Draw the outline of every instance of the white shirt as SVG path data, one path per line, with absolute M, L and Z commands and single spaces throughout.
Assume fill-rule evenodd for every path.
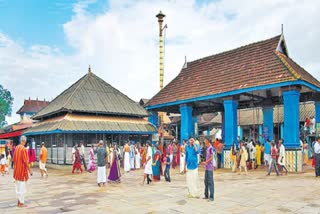
M 150 155 L 150 160 L 147 161 L 148 164 L 152 164 L 152 149 L 150 145 L 147 150 L 147 154 L 146 159 L 147 157 L 147 160 Z
M 285 148 L 282 144 L 279 149 L 279 157 L 284 157 L 285 155 Z
M 6 163 L 5 158 L 2 158 L 0 162 L 1 165 L 5 165 Z
M 317 141 L 314 145 L 314 151 L 316 154 L 320 154 L 320 143 L 318 142 Z

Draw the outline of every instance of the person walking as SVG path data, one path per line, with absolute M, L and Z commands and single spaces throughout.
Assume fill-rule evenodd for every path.
M 151 183 L 152 181 L 153 180 L 149 177 L 152 176 L 153 172 L 152 171 L 152 149 L 150 145 L 150 143 L 148 140 L 146 143 L 146 151 L 147 149 L 146 156 L 146 162 L 144 172 L 144 176 L 142 185 L 144 185 L 145 179 L 147 179 L 147 184 Z
M 171 182 L 170 175 L 170 158 L 168 152 L 166 155 L 165 167 L 166 166 L 164 173 L 165 178 L 166 182 Z
M 87 165 L 85 159 L 85 149 L 84 144 L 81 140 L 80 145 L 80 154 L 81 162 L 83 163 L 85 171 L 87 171 Z
M 94 145 L 91 145 L 91 148 L 89 152 L 89 159 L 88 168 L 88 172 L 92 172 L 96 170 L 96 165 L 94 153 Z
M 240 161 L 240 166 L 239 164 L 240 173 L 240 175 L 243 167 L 245 171 L 245 175 L 247 175 L 247 166 L 246 161 L 247 163 L 248 155 L 247 150 L 243 143 L 241 143 L 240 146 L 240 156 L 241 154 Z
M 106 159 L 108 155 L 106 149 L 103 144 L 103 142 L 104 141 L 100 140 L 98 145 L 96 146 L 99 147 L 95 149 L 94 153 L 97 154 L 97 163 L 98 167 L 97 178 L 97 183 L 99 187 L 104 186 L 106 182 Z
M 233 173 L 236 172 L 237 164 L 237 151 L 235 143 L 234 142 L 230 150 L 230 156 L 232 167 L 232 171 Z
M 314 147 L 315 163 L 315 175 L 316 177 L 320 177 L 320 137 L 317 137 L 317 141 L 315 142 Z
M 204 180 L 205 188 L 204 195 L 204 199 L 208 199 L 210 201 L 214 201 L 214 185 L 213 172 L 214 168 L 213 163 L 213 148 L 210 142 L 210 139 L 206 137 L 205 139 L 206 151 L 206 159 L 203 163 L 205 164 L 205 176 Z
M 27 182 L 29 178 L 29 173 L 32 177 L 32 171 L 29 166 L 28 161 L 28 157 L 27 152 L 25 148 L 25 145 L 27 141 L 27 139 L 25 136 L 21 136 L 20 141 L 20 145 L 17 146 L 15 150 L 13 159 L 14 163 L 14 168 L 13 177 L 15 180 L 17 199 L 18 197 L 18 204 L 17 202 L 18 207 L 25 207 L 24 200 L 24 196 L 26 192 L 26 182 Z
M 120 179 L 121 175 L 120 170 L 120 166 L 115 143 L 114 143 L 112 147 L 112 151 L 113 155 L 112 156 L 111 165 L 108 178 L 109 182 L 116 183 L 120 183 Z
M 282 172 L 285 170 L 286 171 L 286 175 L 287 175 L 288 171 L 285 165 L 286 160 L 285 157 L 285 148 L 283 144 L 283 140 L 279 140 L 279 153 L 278 164 L 279 164 L 281 168 L 281 174 L 282 176 Z
M 127 142 L 124 146 L 123 150 L 124 154 L 124 170 L 125 172 L 129 172 L 131 167 L 130 166 L 130 147 Z
M 271 157 L 269 166 L 269 170 L 267 176 L 270 176 L 272 169 L 272 167 L 274 167 L 276 172 L 277 176 L 279 176 L 279 174 L 277 166 L 277 158 L 278 152 L 275 146 L 275 144 L 273 141 L 271 144 Z
M 43 141 L 41 144 L 41 148 L 39 156 L 39 166 L 41 175 L 43 178 L 43 175 L 49 176 L 48 175 L 46 167 L 46 164 L 48 153 L 46 146 L 45 148 L 45 144 Z
M 185 161 L 185 152 L 186 140 L 183 140 L 183 143 L 180 148 L 180 174 L 183 174 L 184 173 Z
M 189 143 L 186 147 L 186 160 L 185 164 L 186 180 L 188 191 L 188 197 L 193 198 L 199 198 L 199 190 L 198 171 L 198 152 L 199 148 L 196 146 L 195 141 L 193 137 L 189 137 Z
M 75 145 L 74 150 L 75 148 L 74 153 L 74 160 L 72 173 L 73 175 L 75 170 L 80 170 L 81 174 L 83 172 L 81 164 L 81 161 L 79 149 L 78 148 L 76 143 L 76 147 Z

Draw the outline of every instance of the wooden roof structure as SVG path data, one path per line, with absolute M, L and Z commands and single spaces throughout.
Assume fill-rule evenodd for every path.
M 37 100 L 32 100 L 29 98 L 30 99 L 25 99 L 24 102 L 23 106 L 16 112 L 17 114 L 26 113 L 30 113 L 34 114 L 38 112 L 45 107 L 51 102 L 43 100 L 41 100 L 35 99 Z

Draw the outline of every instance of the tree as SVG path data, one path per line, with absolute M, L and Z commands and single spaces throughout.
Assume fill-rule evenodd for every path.
M 13 97 L 12 97 L 10 92 L 1 85 L 0 86 L 0 127 L 2 127 L 6 125 L 7 124 L 5 120 L 6 115 L 7 116 L 10 116 L 12 111 Z

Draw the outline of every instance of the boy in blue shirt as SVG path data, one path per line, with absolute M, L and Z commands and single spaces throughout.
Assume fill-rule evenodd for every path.
M 164 173 L 165 178 L 166 182 L 171 182 L 170 175 L 170 157 L 168 152 L 166 155 L 166 161 L 165 163 L 166 167 Z

